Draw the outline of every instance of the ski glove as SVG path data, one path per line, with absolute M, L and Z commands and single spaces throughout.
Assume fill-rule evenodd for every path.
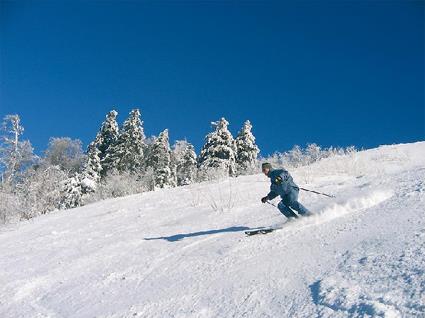
M 266 197 L 261 198 L 261 202 L 264 203 L 266 203 L 268 199 L 267 195 Z

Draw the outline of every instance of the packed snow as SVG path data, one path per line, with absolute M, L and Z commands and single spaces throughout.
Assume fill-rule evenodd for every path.
M 268 192 L 269 180 L 261 174 L 208 182 L 102 201 L 82 207 L 54 213 L 0 228 L 0 317 L 319 317 L 425 317 L 425 141 L 412 144 L 394 145 L 325 159 L 308 166 L 291 171 L 295 181 L 302 187 L 336 195 L 333 199 L 303 191 L 299 200 L 314 213 L 310 216 L 288 223 L 276 208 L 259 201 Z M 283 228 L 265 235 L 245 236 L 244 230 L 273 225 Z

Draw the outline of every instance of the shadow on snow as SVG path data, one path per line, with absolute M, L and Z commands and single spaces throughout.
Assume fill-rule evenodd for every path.
M 237 232 L 246 231 L 251 229 L 251 228 L 243 226 L 233 226 L 235 227 L 231 227 L 220 229 L 210 230 L 195 232 L 189 233 L 175 234 L 177 235 L 159 237 L 145 238 L 145 240 L 160 240 L 160 239 L 169 241 L 170 242 L 175 242 L 184 239 L 184 238 L 200 236 L 218 234 L 218 233 Z

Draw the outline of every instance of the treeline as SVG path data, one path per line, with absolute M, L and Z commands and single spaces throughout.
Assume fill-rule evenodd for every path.
M 1 179 L 0 186 L 0 219 L 4 222 L 14 219 L 27 219 L 57 209 L 67 209 L 110 197 L 115 197 L 163 188 L 175 187 L 212 179 L 222 176 L 234 176 L 251 173 L 256 169 L 259 150 L 251 130 L 252 126 L 250 122 L 246 121 L 235 139 L 228 129 L 228 123 L 224 118 L 212 123 L 213 129 L 205 138 L 205 143 L 198 156 L 192 144 L 185 140 L 179 140 L 170 148 L 168 129 L 164 130 L 156 137 L 146 138 L 139 110 L 134 108 L 120 128 L 117 122 L 117 112 L 113 110 L 108 113 L 95 138 L 89 145 L 86 152 L 83 152 L 81 141 L 68 138 L 51 138 L 47 149 L 42 157 L 35 156 L 31 144 L 28 140 L 22 140 L 24 129 L 18 115 L 8 115 L 3 120 L 0 150 Z
M 120 128 L 117 122 L 117 112 L 113 110 L 108 113 L 94 139 L 84 152 L 80 140 L 66 137 L 50 139 L 47 149 L 41 157 L 34 155 L 30 141 L 23 139 L 24 128 L 18 115 L 8 115 L 3 119 L 0 146 L 0 222 L 5 223 L 12 220 L 27 219 L 57 209 L 66 209 L 108 198 L 123 196 L 163 188 L 168 188 L 187 185 L 198 182 L 259 172 L 259 164 L 266 161 L 271 163 L 276 167 L 297 168 L 331 156 L 351 154 L 357 150 L 353 147 L 343 148 L 322 148 L 315 144 L 309 144 L 305 149 L 295 145 L 290 151 L 276 153 L 266 158 L 258 158 L 259 149 L 255 142 L 251 123 L 247 120 L 234 139 L 228 128 L 229 123 L 224 118 L 212 123 L 212 130 L 205 138 L 205 142 L 198 156 L 193 145 L 185 140 L 178 140 L 171 147 L 167 128 L 157 136 L 146 138 L 139 109 L 133 109 Z
M 335 156 L 351 155 L 357 152 L 357 150 L 354 146 L 350 146 L 345 148 L 341 147 L 335 147 L 323 148 L 318 145 L 314 143 L 310 143 L 304 149 L 297 145 L 294 146 L 291 150 L 283 152 L 276 152 L 270 156 L 261 160 L 266 161 L 277 167 L 296 168 L 308 165 L 323 159 Z

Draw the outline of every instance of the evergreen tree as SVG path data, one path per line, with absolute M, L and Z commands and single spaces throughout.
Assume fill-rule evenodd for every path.
M 93 142 L 88 146 L 87 156 L 87 160 L 84 171 L 84 177 L 87 177 L 96 182 L 100 181 L 100 176 L 102 169 L 100 158 L 100 152 Z
M 115 169 L 121 172 L 125 171 L 132 172 L 140 172 L 143 166 L 145 142 L 144 144 L 145 137 L 142 125 L 143 123 L 140 118 L 140 111 L 137 109 L 133 109 L 130 113 L 128 118 L 124 123 L 117 140 L 113 145 L 108 148 L 107 153 L 102 162 L 103 169 L 110 170 Z
M 82 204 L 82 192 L 80 176 L 76 173 L 75 175 L 67 179 L 63 184 L 61 192 L 61 196 L 60 209 L 65 209 L 77 207 Z
M 118 114 L 115 110 L 111 110 L 106 116 L 106 120 L 102 123 L 101 128 L 96 137 L 95 142 L 95 146 L 99 149 L 100 153 L 100 159 L 102 160 L 106 155 L 108 148 L 115 143 L 117 139 L 119 134 L 119 130 L 118 125 L 116 119 Z
M 176 182 L 173 175 L 171 167 L 171 157 L 169 143 L 169 135 L 167 129 L 161 132 L 152 145 L 149 158 L 148 157 L 147 165 L 152 168 L 154 172 L 154 176 L 155 188 L 167 188 L 176 186 Z
M 193 145 L 184 140 L 181 140 L 176 142 L 173 148 L 173 160 L 176 172 L 176 178 L 178 186 L 191 184 L 195 181 L 197 169 L 197 160 L 195 151 Z
M 118 114 L 115 110 L 111 110 L 106 116 L 106 120 L 102 124 L 100 129 L 95 138 L 94 143 L 95 147 L 99 150 L 99 158 L 101 162 L 102 168 L 102 176 L 106 175 L 109 167 L 108 164 L 108 160 L 105 160 L 109 152 L 109 148 L 114 145 L 118 138 L 119 134 L 119 130 L 116 118 Z
M 212 123 L 215 130 L 207 135 L 205 139 L 205 143 L 201 151 L 198 161 L 199 168 L 205 171 L 212 168 L 222 170 L 227 174 L 234 176 L 236 171 L 235 166 L 235 150 L 233 137 L 227 127 L 229 123 L 222 117 L 221 120 Z
M 175 187 L 178 185 L 177 180 L 177 162 L 175 157 L 173 151 L 170 150 L 169 152 L 170 156 L 170 179 L 173 187 Z
M 96 190 L 96 184 L 100 181 L 102 169 L 100 158 L 100 152 L 93 141 L 88 147 L 87 156 L 87 160 L 85 164 L 83 172 L 82 179 L 83 192 L 91 192 Z
M 259 152 L 259 148 L 255 143 L 255 138 L 251 132 L 252 126 L 248 119 L 244 124 L 242 128 L 239 132 L 237 138 L 235 139 L 236 153 L 236 164 L 238 173 L 251 172 L 256 168 L 257 161 L 257 157 Z

